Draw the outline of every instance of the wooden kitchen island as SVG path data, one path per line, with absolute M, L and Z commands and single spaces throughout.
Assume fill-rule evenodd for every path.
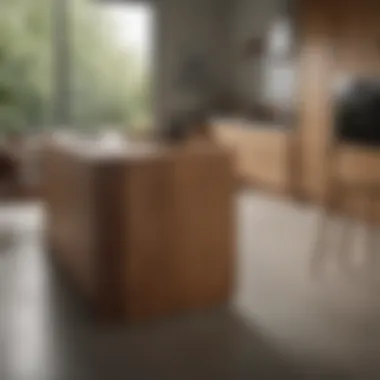
M 130 144 L 118 149 L 103 149 L 95 143 L 61 144 L 54 142 L 46 147 L 43 156 L 44 192 L 47 214 L 47 241 L 52 253 L 81 293 L 91 300 L 97 315 L 104 320 L 138 321 L 148 318 L 173 315 L 187 311 L 214 306 L 227 301 L 232 290 L 234 274 L 234 240 L 233 179 L 230 159 L 224 151 L 209 144 L 193 144 L 173 147 L 150 143 Z

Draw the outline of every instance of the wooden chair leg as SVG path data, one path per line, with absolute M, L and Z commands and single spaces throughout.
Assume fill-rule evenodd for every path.
M 367 261 L 370 269 L 376 269 L 378 262 L 377 253 L 376 245 L 377 247 L 377 237 L 376 214 L 376 194 L 373 192 L 371 192 L 368 197 L 367 202 L 367 210 L 366 221 L 368 225 L 367 232 Z
M 334 209 L 337 203 L 338 199 L 338 183 L 334 180 L 330 180 L 330 186 L 328 186 L 326 193 L 326 199 L 324 207 L 318 221 L 317 234 L 315 245 L 313 248 L 313 254 L 311 262 L 311 268 L 313 272 L 318 271 L 321 267 L 325 260 L 327 254 L 326 243 L 326 235 L 328 235 L 329 227 L 331 223 L 331 217 L 330 213 L 332 209 Z
M 341 223 L 341 227 L 340 242 L 337 252 L 338 260 L 341 265 L 348 268 L 349 262 L 349 253 L 352 246 L 354 227 L 353 222 L 348 217 L 343 215 Z M 343 201 L 347 198 L 344 196 L 342 196 L 341 201 Z M 344 203 L 341 204 L 344 206 Z

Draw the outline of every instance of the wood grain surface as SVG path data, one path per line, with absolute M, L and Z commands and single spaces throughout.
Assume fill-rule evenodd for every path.
M 233 184 L 231 160 L 228 154 L 211 144 L 192 144 L 182 147 L 165 147 L 152 153 L 99 158 L 88 156 L 55 146 L 45 150 L 44 158 L 44 178 L 48 220 L 48 240 L 53 251 L 77 285 L 79 290 L 89 296 L 96 306 L 99 316 L 106 320 L 123 320 L 136 321 L 147 318 L 169 315 L 216 305 L 227 301 L 233 287 L 234 269 L 234 241 Z
M 299 102 L 300 116 L 298 146 L 301 164 L 300 187 L 305 197 L 318 202 L 324 202 L 331 166 L 335 167 L 337 175 L 345 183 L 359 187 L 364 183 L 378 184 L 379 173 L 380 151 L 352 146 L 341 146 L 336 154 L 331 154 L 333 124 L 334 102 L 332 94 L 334 81 L 343 76 L 358 75 L 378 75 L 380 71 L 380 27 L 378 22 L 380 15 L 380 5 L 377 1 L 367 0 L 360 1 L 350 0 L 343 2 L 306 0 L 298 2 L 298 17 L 300 44 L 300 87 Z M 356 198 L 345 202 L 347 211 L 355 208 L 353 202 L 367 202 L 358 198 L 363 197 L 361 193 L 355 194 L 351 193 L 347 196 Z
M 230 125 L 216 125 L 213 129 L 213 135 L 215 141 L 231 150 L 234 156 L 234 169 L 237 179 L 251 185 L 276 191 L 282 193 L 290 191 L 292 187 L 292 158 L 291 154 L 293 150 L 292 143 L 293 135 L 285 131 L 272 128 L 266 129 L 266 127 L 255 127 L 254 121 L 251 128 L 247 128 L 232 124 Z

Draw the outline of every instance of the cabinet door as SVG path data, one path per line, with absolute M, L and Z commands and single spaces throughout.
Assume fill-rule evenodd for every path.
M 348 74 L 360 74 L 367 75 L 374 74 L 379 71 L 380 63 L 380 25 L 379 27 L 380 6 L 374 2 L 369 0 L 359 1 L 350 0 L 345 2 L 344 7 L 339 4 L 331 4 L 332 35 L 335 73 Z

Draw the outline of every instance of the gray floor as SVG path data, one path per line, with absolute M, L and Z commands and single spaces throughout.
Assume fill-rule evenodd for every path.
M 380 270 L 374 261 L 370 262 L 365 246 L 365 236 L 360 224 L 352 235 L 352 248 L 348 254 L 345 267 L 335 258 L 338 230 L 334 228 L 329 248 L 330 258 L 319 273 L 312 276 L 310 272 L 310 257 L 314 240 L 318 213 L 312 208 L 254 193 L 244 193 L 237 199 L 237 218 L 239 226 L 238 253 L 238 281 L 234 300 L 226 307 L 130 328 L 117 327 L 109 328 L 96 326 L 89 312 L 50 262 L 43 249 L 41 226 L 43 221 L 41 204 L 0 206 L 0 231 L 12 226 L 14 238 L 7 241 L 0 239 L 0 380 L 164 379 L 255 379 L 267 378 L 290 379 L 364 379 L 380 377 Z

